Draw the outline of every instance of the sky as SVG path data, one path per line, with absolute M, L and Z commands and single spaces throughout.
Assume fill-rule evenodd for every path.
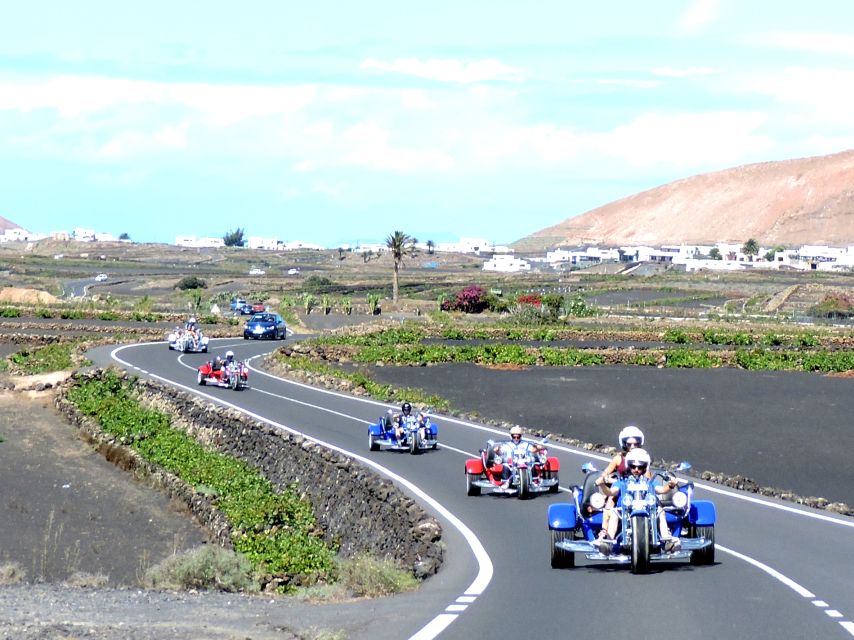
M 829 154 L 854 148 L 854 3 L 847 0 L 678 0 L 590 2 L 563 0 L 299 1 L 294 0 L 200 1 L 31 0 L 4 3 L 0 32 L 0 215 L 30 231 L 46 233 L 83 227 L 143 242 L 173 242 L 176 235 L 221 237 L 229 231 L 333 247 L 382 241 L 395 230 L 438 244 L 472 236 L 503 245 L 612 201 L 689 176 L 750 163 Z

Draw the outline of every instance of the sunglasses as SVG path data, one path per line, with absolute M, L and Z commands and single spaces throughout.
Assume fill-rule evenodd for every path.
M 635 447 L 639 446 L 639 443 L 635 440 L 629 440 L 625 442 L 626 447 Z
M 647 467 L 644 465 L 630 464 L 632 465 L 629 465 L 630 470 L 634 470 L 645 471 Z
M 517 434 L 515 434 L 511 436 L 511 439 L 521 439 L 522 436 Z

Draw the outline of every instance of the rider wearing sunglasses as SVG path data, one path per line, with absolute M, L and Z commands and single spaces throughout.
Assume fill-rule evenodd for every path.
M 603 553 L 609 552 L 610 546 L 616 535 L 620 517 L 615 508 L 616 500 L 630 478 L 650 477 L 651 457 L 643 448 L 633 448 L 625 455 L 625 461 L 628 473 L 620 478 L 612 485 L 601 485 L 601 491 L 610 498 L 603 518 L 603 525 L 597 540 Z M 659 513 L 659 522 L 660 538 L 665 544 L 665 551 L 679 550 L 679 540 L 672 537 L 666 523 L 665 514 L 663 510 Z M 677 485 L 676 479 L 671 479 L 663 484 L 656 482 L 652 484 L 654 491 L 658 494 L 666 494 L 673 490 Z
M 497 443 L 493 448 L 496 455 L 506 462 L 513 460 L 520 454 L 529 453 L 538 454 L 546 449 L 543 445 L 522 438 L 523 430 L 521 426 L 517 425 L 509 429 L 510 440 L 508 441 Z M 502 485 L 505 489 L 509 484 L 512 473 L 512 468 L 510 464 L 504 464 L 502 472 Z

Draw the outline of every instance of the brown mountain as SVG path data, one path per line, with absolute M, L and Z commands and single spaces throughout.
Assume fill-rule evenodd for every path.
M 0 231 L 5 231 L 3 230 L 9 229 L 20 228 L 20 226 L 12 222 L 5 218 L 0 217 Z
M 814 244 L 845 246 L 854 244 L 854 149 L 832 155 L 754 164 L 687 178 L 613 202 L 527 236 L 512 245 L 517 251 L 536 251 L 559 246 L 584 245 L 617 246 L 623 245 L 708 244 L 719 242 L 743 243 L 753 237 L 763 246 Z

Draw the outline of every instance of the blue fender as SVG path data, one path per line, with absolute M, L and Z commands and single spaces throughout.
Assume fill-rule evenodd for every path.
M 376 424 L 372 424 L 368 426 L 368 431 L 371 436 L 380 437 L 384 437 L 384 429 L 382 423 L 378 423 Z
M 555 503 L 548 506 L 548 521 L 550 530 L 574 530 L 577 525 L 577 520 L 576 505 L 568 503 Z
M 713 502 L 705 500 L 696 500 L 691 503 L 690 511 L 688 515 L 689 522 L 697 526 L 711 526 L 715 525 L 716 519 L 716 509 Z

